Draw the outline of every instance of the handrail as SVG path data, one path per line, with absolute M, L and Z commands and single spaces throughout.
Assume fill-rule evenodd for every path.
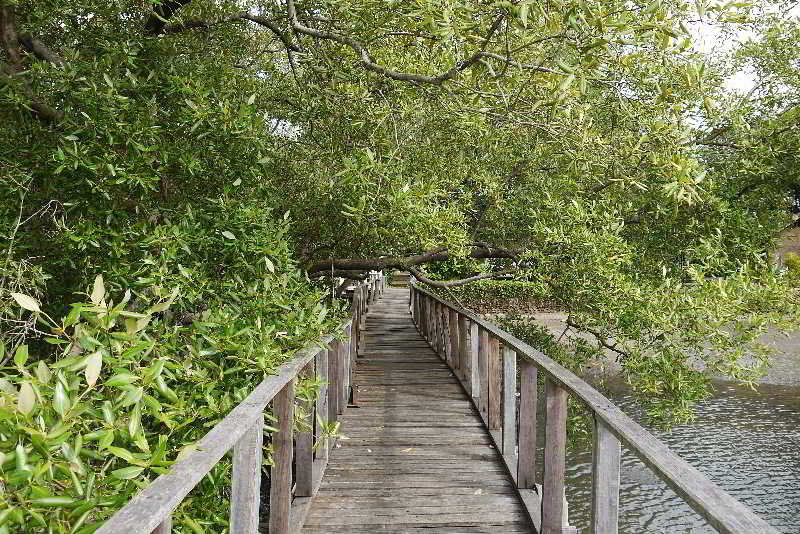
M 158 477 L 99 528 L 96 534 L 167 534 L 171 531 L 172 513 L 188 493 L 199 483 L 227 452 L 233 449 L 233 472 L 229 533 L 234 534 L 251 534 L 259 530 L 260 481 L 263 458 L 263 442 L 264 410 L 271 401 L 278 420 L 278 432 L 273 435 L 273 465 L 271 474 L 269 534 L 289 534 L 302 525 L 311 498 L 317 491 L 333 442 L 325 437 L 317 420 L 335 422 L 344 411 L 349 398 L 353 370 L 369 304 L 375 301 L 384 291 L 387 280 L 382 272 L 370 274 L 367 280 L 357 285 L 353 295 L 351 318 L 337 328 L 346 334 L 343 342 L 330 335 L 320 340 L 321 347 L 307 348 L 298 351 L 293 359 L 278 368 L 276 374 L 266 378 L 239 404 L 201 439 L 188 456 L 173 464 L 169 472 Z M 316 376 L 324 383 L 317 398 L 306 407 L 306 422 L 311 431 L 294 434 L 294 385 L 298 377 Z M 294 457 L 296 468 L 294 500 L 292 494 L 292 461 Z M 314 448 L 321 441 L 323 446 Z
M 541 520 L 542 532 L 548 534 L 563 533 L 563 502 L 567 393 L 576 396 L 593 412 L 595 420 L 592 533 L 616 533 L 618 512 L 620 441 L 626 445 L 685 501 L 718 531 L 725 534 L 778 534 L 777 530 L 680 457 L 591 386 L 544 354 L 493 324 L 444 300 L 411 281 L 410 288 L 410 306 L 413 318 L 421 332 L 448 363 L 473 397 L 490 431 L 502 431 L 502 452 L 509 467 L 520 489 L 534 488 L 537 371 L 544 372 L 546 387 L 545 457 Z M 516 428 L 516 361 L 518 356 L 521 364 L 520 377 L 519 437 Z M 502 365 L 500 361 L 500 342 L 505 346 Z

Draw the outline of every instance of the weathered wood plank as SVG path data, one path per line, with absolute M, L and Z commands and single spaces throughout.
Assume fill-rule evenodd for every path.
M 158 526 L 152 532 L 152 534 L 171 534 L 172 530 L 172 516 L 170 515 Z
M 503 422 L 502 426 L 503 432 L 503 454 L 514 464 L 516 464 L 517 428 L 516 412 L 517 414 L 516 403 L 517 379 L 516 352 L 505 346 L 503 352 Z
M 518 487 L 522 489 L 535 489 L 536 461 L 537 415 L 538 398 L 537 393 L 537 367 L 529 360 L 520 360 L 520 393 L 518 455 L 517 480 Z
M 330 349 L 328 355 L 328 403 L 329 409 L 328 414 L 329 422 L 337 422 L 340 411 L 341 387 L 342 389 L 341 378 L 341 343 L 337 340 L 333 340 L 330 345 Z
M 468 394 L 472 395 L 471 373 L 472 375 L 469 344 L 469 328 L 468 320 L 462 315 L 458 313 L 459 341 L 459 349 L 460 353 L 459 357 L 461 365 L 461 379 Z
M 601 419 L 596 419 L 594 431 L 592 500 L 591 534 L 617 534 L 618 528 L 619 494 L 620 482 L 620 459 L 621 449 L 619 440 Z
M 313 451 L 314 439 L 314 402 L 301 401 L 299 406 L 305 414 L 303 422 L 307 427 L 307 431 L 298 432 L 296 436 L 295 465 L 296 481 L 295 495 L 299 497 L 309 497 L 313 495 L 314 463 L 314 455 Z M 314 363 L 310 362 L 299 375 L 301 379 L 309 379 L 314 378 Z
M 263 417 L 254 422 L 247 431 L 234 446 L 231 495 L 230 522 L 230 534 L 253 534 L 257 532 L 259 521 L 261 467 L 263 460 Z
M 323 424 L 327 424 L 329 420 L 329 407 L 328 402 L 329 394 L 328 375 L 329 365 L 328 361 L 330 349 L 322 349 L 316 357 L 316 368 L 317 378 L 322 384 L 316 402 L 316 415 L 314 423 L 315 427 L 315 443 L 321 440 L 325 441 Z M 316 448 L 315 458 L 327 459 L 329 455 L 329 447 L 327 443 L 323 443 Z
M 479 391 L 479 400 L 478 404 L 479 410 L 484 422 L 488 424 L 489 385 L 488 369 L 489 353 L 490 349 L 488 332 L 484 329 L 480 329 L 479 334 L 478 367 Z
M 544 473 L 542 504 L 542 534 L 561 534 L 563 523 L 563 499 L 565 484 L 566 427 L 568 391 L 560 385 L 548 379 L 545 388 L 546 415 L 545 426 Z
M 498 430 L 502 428 L 502 383 L 503 375 L 500 351 L 500 342 L 497 337 L 489 335 L 488 368 L 489 397 L 488 404 L 488 426 L 490 430 Z
M 270 501 L 269 534 L 285 534 L 289 532 L 291 503 L 293 442 L 294 410 L 294 380 L 291 380 L 275 398 L 273 402 L 273 411 L 278 420 L 278 432 L 272 435 L 273 457 L 273 464 L 270 476 Z

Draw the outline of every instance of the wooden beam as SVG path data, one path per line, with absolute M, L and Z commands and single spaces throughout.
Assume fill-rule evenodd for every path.
M 566 389 L 548 378 L 545 391 L 546 402 L 545 440 L 544 461 L 544 476 L 542 506 L 542 534 L 562 534 L 564 507 L 566 436 L 567 404 L 568 395 Z
M 537 426 L 537 406 L 538 402 L 537 389 L 537 369 L 533 362 L 523 359 L 520 363 L 520 409 L 519 448 L 517 474 L 517 484 L 520 489 L 535 489 Z
M 621 451 L 620 442 L 607 425 L 600 418 L 595 418 L 593 457 L 593 470 L 591 534 L 618 534 L 618 522 L 620 475 L 620 461 Z
M 488 418 L 488 424 L 489 430 L 500 430 L 502 427 L 502 382 L 503 376 L 500 352 L 500 340 L 494 336 L 489 335 L 489 340 L 488 363 L 488 369 L 487 373 L 489 385 Z
M 252 534 L 258 531 L 259 519 L 261 467 L 263 461 L 263 437 L 264 423 L 263 416 L 252 424 L 250 428 L 239 440 L 233 448 L 233 462 L 230 517 L 230 534 Z
M 272 435 L 273 455 L 274 466 L 272 466 L 270 480 L 270 499 L 269 534 L 285 534 L 289 532 L 292 495 L 292 473 L 294 410 L 294 380 L 291 380 L 275 398 L 273 402 L 273 411 L 278 420 L 278 432 Z
M 516 415 L 517 411 L 516 402 L 517 379 L 516 352 L 507 347 L 503 347 L 503 422 L 502 426 L 503 432 L 503 453 L 509 460 L 512 465 L 516 464 L 517 426 L 517 422 Z

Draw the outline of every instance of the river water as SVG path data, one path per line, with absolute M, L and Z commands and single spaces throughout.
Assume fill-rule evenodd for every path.
M 715 382 L 715 395 L 697 405 L 695 422 L 677 426 L 668 431 L 650 430 L 674 451 L 784 534 L 800 534 L 800 387 L 761 385 L 757 392 L 741 386 L 725 382 Z M 640 461 L 623 447 L 620 498 L 620 533 L 663 533 L 668 534 L 716 532 Z M 567 454 L 567 496 L 569 507 L 570 523 L 587 534 L 591 499 L 591 449 L 587 447 L 577 446 Z M 624 388 L 612 386 L 611 399 L 627 413 L 641 423 L 645 422 L 642 410 Z

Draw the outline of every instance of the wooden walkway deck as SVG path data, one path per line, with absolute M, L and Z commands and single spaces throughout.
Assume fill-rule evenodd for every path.
M 418 333 L 408 311 L 408 288 L 388 288 L 382 299 L 373 306 L 367 319 L 366 336 L 353 383 L 359 386 L 357 405 L 349 407 L 341 420 L 341 433 L 349 439 L 340 439 L 333 450 L 318 493 L 313 499 L 303 532 L 308 534 L 423 533 L 519 533 L 532 531 L 527 514 L 479 416 L 456 378 Z

